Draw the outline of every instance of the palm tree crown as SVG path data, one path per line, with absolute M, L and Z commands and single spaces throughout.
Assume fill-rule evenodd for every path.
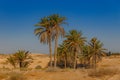
M 52 28 L 50 26 L 50 22 L 48 18 L 49 17 L 43 17 L 45 18 L 41 18 L 41 20 L 38 24 L 34 25 L 38 27 L 34 30 L 34 33 L 37 37 L 37 34 L 40 39 L 40 42 L 44 43 L 48 43 L 51 38 L 50 37 L 52 34 L 52 29 L 51 31 Z
M 37 24 L 36 25 L 38 28 L 35 29 L 34 32 L 36 36 L 37 34 L 40 39 L 40 42 L 43 43 L 47 43 L 49 46 L 50 62 L 50 67 L 52 67 L 52 43 L 51 45 L 52 39 L 52 31 L 51 22 L 49 18 L 50 17 L 45 17 L 40 19 L 42 20 Z

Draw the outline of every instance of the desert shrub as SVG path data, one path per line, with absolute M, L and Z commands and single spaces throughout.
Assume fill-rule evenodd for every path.
M 34 68 L 37 69 L 41 69 L 43 68 L 39 65 L 38 65 Z
M 23 74 L 15 72 L 11 72 L 13 73 L 10 73 L 10 76 L 8 80 L 27 80 L 27 79 Z
M 93 77 L 102 77 L 107 75 L 108 76 L 112 76 L 116 74 L 117 74 L 117 69 L 109 68 L 102 68 L 98 69 L 95 69 L 97 70 L 93 69 L 88 72 L 88 76 Z

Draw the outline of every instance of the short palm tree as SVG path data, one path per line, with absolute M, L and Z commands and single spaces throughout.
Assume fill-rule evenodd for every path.
M 28 60 L 32 59 L 30 55 L 29 57 L 29 51 L 19 50 L 13 55 L 16 61 L 19 65 L 20 69 L 21 68 L 27 67 L 30 63 L 30 61 Z
M 77 63 L 77 61 L 78 53 L 82 52 L 81 46 L 82 48 L 82 45 L 83 47 L 85 40 L 86 42 L 85 37 L 82 37 L 82 33 L 76 30 L 70 30 L 68 34 L 66 36 L 64 36 L 68 39 L 64 41 L 69 45 L 69 51 L 70 49 L 73 54 L 74 52 L 74 66 L 73 66 L 75 70 Z
M 40 38 L 40 42 L 43 43 L 47 43 L 49 46 L 50 62 L 50 67 L 52 67 L 52 44 L 51 46 L 52 38 L 52 29 L 51 24 L 49 18 L 50 17 L 45 17 L 40 19 L 42 20 L 37 24 L 36 25 L 37 27 L 34 31 L 35 35 L 36 35 Z
M 52 30 L 55 41 L 54 55 L 54 67 L 56 67 L 56 63 L 57 59 L 56 60 L 57 53 L 58 43 L 58 39 L 60 35 L 63 36 L 64 36 L 65 32 L 63 27 L 62 29 L 61 25 L 65 23 L 64 21 L 66 20 L 66 18 L 61 16 L 57 14 L 52 14 L 54 15 L 49 16 L 50 21 L 53 28 L 53 32 Z

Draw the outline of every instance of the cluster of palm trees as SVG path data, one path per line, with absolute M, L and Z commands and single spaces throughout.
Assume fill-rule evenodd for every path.
M 87 43 L 86 38 L 82 36 L 82 33 L 76 30 L 70 30 L 66 35 L 64 29 L 61 25 L 65 23 L 66 18 L 57 14 L 55 14 L 41 18 L 40 22 L 35 25 L 37 27 L 34 31 L 35 35 L 37 35 L 39 38 L 41 43 L 47 43 L 49 45 L 50 61 L 50 66 L 51 68 L 54 63 L 54 65 L 55 68 L 58 65 L 64 65 L 65 69 L 67 67 L 73 67 L 75 69 L 77 66 L 79 61 L 79 64 L 90 65 L 90 64 L 94 67 L 96 67 L 96 63 L 101 59 L 101 55 L 102 56 L 105 49 L 103 48 L 103 44 L 98 40 L 95 37 L 90 40 L 91 41 Z M 65 39 L 62 44 L 61 43 L 58 48 L 58 40 L 59 36 L 65 37 Z M 54 60 L 53 60 L 52 59 L 52 46 L 51 44 L 53 40 L 55 42 L 54 51 Z M 53 63 L 51 62 L 53 61 L 55 62 Z
M 68 34 L 65 35 L 65 39 L 66 38 L 63 42 L 58 48 L 58 53 L 57 58 L 58 58 L 57 62 L 58 60 L 58 65 L 65 68 L 67 67 L 71 67 L 69 68 L 73 67 L 74 69 L 77 68 L 77 65 L 80 66 L 87 68 L 85 67 L 91 67 L 96 68 L 96 63 L 101 60 L 101 57 L 105 55 L 104 54 L 105 52 L 103 51 L 107 50 L 103 48 L 103 44 L 98 40 L 96 39 L 98 38 L 93 37 L 88 43 L 86 39 L 86 38 L 82 36 L 82 33 L 76 30 L 70 30 Z
M 59 52 L 58 53 L 60 57 L 60 54 L 64 54 L 65 56 L 63 57 L 66 57 L 65 60 L 67 63 L 67 53 L 70 54 L 72 54 L 70 59 L 74 59 L 72 60 L 70 60 L 74 62 L 73 65 L 74 68 L 76 68 L 77 63 L 76 65 L 78 53 L 80 53 L 81 50 L 82 52 L 82 46 L 83 46 L 85 41 L 86 41 L 84 36 L 83 38 L 81 32 L 79 32 L 75 30 L 70 30 L 68 34 L 66 36 L 65 34 L 66 40 L 64 40 L 62 45 L 60 45 L 60 47 L 58 49 Z M 62 51 L 62 48 L 64 52 L 60 52 Z M 65 67 L 67 64 L 66 62 Z M 65 48 L 62 47 L 65 46 Z

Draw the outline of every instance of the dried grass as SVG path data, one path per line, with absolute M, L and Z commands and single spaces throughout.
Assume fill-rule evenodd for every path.
M 118 69 L 110 68 L 101 68 L 99 69 L 95 69 L 97 70 L 93 69 L 88 71 L 88 76 L 93 77 L 101 77 L 108 76 L 112 76 L 118 73 Z
M 8 80 L 27 80 L 27 78 L 21 73 L 15 72 L 11 72 L 9 76 Z

